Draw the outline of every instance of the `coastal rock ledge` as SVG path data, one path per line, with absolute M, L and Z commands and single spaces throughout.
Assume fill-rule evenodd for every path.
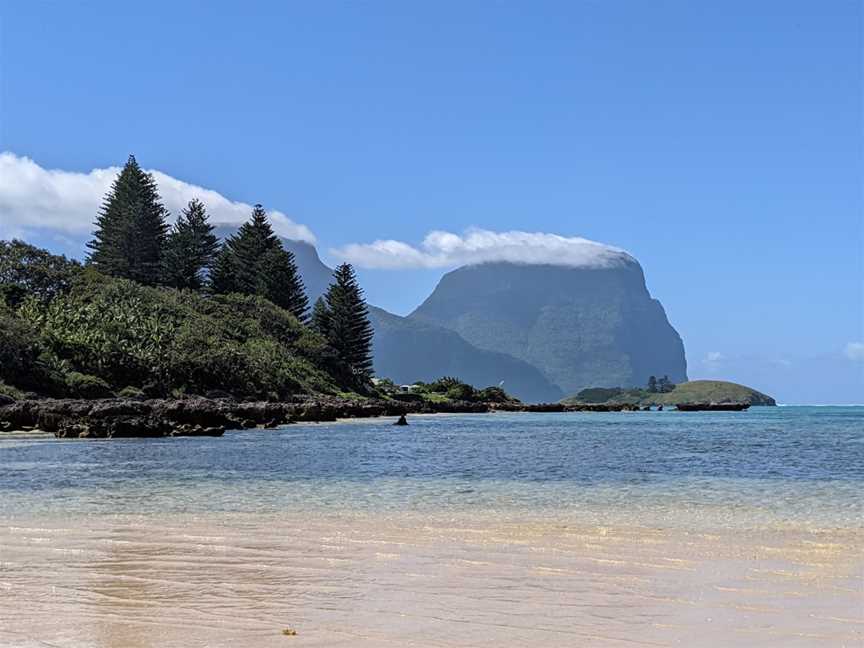
M 271 428 L 298 422 L 325 422 L 351 418 L 366 418 L 407 414 L 515 412 L 638 411 L 638 407 L 626 405 L 570 405 L 559 403 L 536 404 L 453 401 L 437 403 L 402 402 L 382 399 L 353 400 L 322 396 L 309 397 L 299 396 L 289 401 L 276 402 L 264 401 L 246 402 L 225 398 L 192 397 L 181 399 L 160 399 L 142 400 L 119 398 L 87 400 L 81 399 L 42 399 L 7 401 L 0 405 L 0 431 L 35 430 L 52 433 L 58 438 L 98 439 L 103 438 L 198 436 L 220 436 L 228 429 Z
M 300 421 L 331 421 L 340 418 L 368 417 L 402 413 L 404 408 L 391 409 L 383 402 L 362 402 L 334 399 L 299 399 L 289 402 L 241 402 L 229 399 L 194 397 L 185 399 L 154 399 L 150 400 L 118 399 L 79 400 L 69 399 L 20 400 L 0 406 L 0 430 L 39 430 L 52 433 L 59 438 L 103 438 L 193 436 L 220 436 L 227 429 L 240 429 L 258 427 L 268 428 Z

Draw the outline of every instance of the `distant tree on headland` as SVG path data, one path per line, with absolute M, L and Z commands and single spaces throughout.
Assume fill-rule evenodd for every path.
M 91 251 L 87 262 L 101 273 L 133 280 L 146 285 L 157 285 L 162 277 L 161 257 L 168 230 L 166 222 L 167 211 L 161 202 L 154 178 L 140 168 L 134 156 L 130 155 L 126 164 L 114 182 L 104 201 L 96 221 L 95 237 L 86 245 Z
M 648 381 L 647 390 L 651 393 L 656 393 L 658 388 L 657 378 L 653 375 L 650 376 Z
M 173 288 L 199 290 L 204 286 L 207 272 L 211 269 L 219 248 L 219 241 L 213 232 L 214 228 L 209 222 L 204 204 L 199 199 L 192 199 L 181 213 L 167 240 L 163 256 L 164 283 Z

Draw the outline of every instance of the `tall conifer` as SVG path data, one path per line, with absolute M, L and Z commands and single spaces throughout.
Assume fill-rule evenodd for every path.
M 219 248 L 218 239 L 213 233 L 214 228 L 209 222 L 204 204 L 199 199 L 192 199 L 181 213 L 167 240 L 163 256 L 164 282 L 171 287 L 198 290 L 203 286 L 206 273 L 211 269 Z
M 99 271 L 110 275 L 131 279 L 147 285 L 156 285 L 161 279 L 161 257 L 168 229 L 166 222 L 167 211 L 162 204 L 154 178 L 140 168 L 134 156 L 130 155 L 126 164 L 114 182 L 96 219 L 94 237 L 87 245 L 90 251 L 88 262 Z
M 325 296 L 327 338 L 329 343 L 336 351 L 338 356 L 356 378 L 361 381 L 368 379 L 373 373 L 372 347 L 373 329 L 368 317 L 368 309 L 354 271 L 350 264 L 340 264 L 333 273 L 334 280 Z
M 268 250 L 262 257 L 260 261 L 260 275 L 262 284 L 257 292 L 277 305 L 289 311 L 302 322 L 305 322 L 308 315 L 308 299 L 302 279 L 297 268 L 293 252 L 284 249 L 280 242 L 278 247 Z
M 227 239 L 215 263 L 212 275 L 212 290 L 217 293 L 235 292 L 260 295 L 289 311 L 302 321 L 307 317 L 308 301 L 302 279 L 298 271 L 293 253 L 284 249 L 278 237 L 274 232 L 261 205 L 256 205 L 249 221 L 243 224 L 236 234 Z

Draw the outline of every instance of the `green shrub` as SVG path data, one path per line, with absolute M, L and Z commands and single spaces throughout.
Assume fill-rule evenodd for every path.
M 452 386 L 446 391 L 446 395 L 449 399 L 453 400 L 472 401 L 476 399 L 477 394 L 475 389 L 471 386 L 464 383 L 460 383 Z
M 0 301 L 4 301 L 11 306 L 16 306 L 29 297 L 44 301 L 49 301 L 58 295 L 68 291 L 81 268 L 80 264 L 63 256 L 53 255 L 46 251 L 17 240 L 0 241 Z
M 131 386 L 127 386 L 120 390 L 116 395 L 121 398 L 136 399 L 142 399 L 146 397 L 144 392 L 140 389 Z
M 24 392 L 12 386 L 8 385 L 1 381 L 0 382 L 0 395 L 6 396 L 10 397 L 15 400 L 21 400 L 24 396 Z
M 53 391 L 54 383 L 40 361 L 43 351 L 38 334 L 12 311 L 0 303 L 0 380 L 23 390 Z M 45 390 L 46 385 L 52 388 Z
M 477 400 L 484 402 L 494 402 L 499 403 L 514 402 L 518 402 L 518 400 L 506 393 L 503 388 L 496 386 L 490 386 L 478 391 L 477 394 Z
M 100 398 L 111 397 L 113 394 L 108 384 L 103 379 L 90 375 L 72 371 L 65 376 L 65 381 L 69 394 L 81 398 Z

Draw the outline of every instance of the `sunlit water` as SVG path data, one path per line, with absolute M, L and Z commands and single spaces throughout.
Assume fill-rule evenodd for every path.
M 106 441 L 0 440 L 0 643 L 7 645 L 119 646 L 340 645 L 350 646 L 649 645 L 860 645 L 864 640 L 862 528 L 864 517 L 864 408 L 779 407 L 732 413 L 509 414 L 412 417 L 410 427 L 395 427 L 386 419 L 227 433 L 223 438 Z M 280 635 L 286 626 L 298 630 L 295 637 Z

